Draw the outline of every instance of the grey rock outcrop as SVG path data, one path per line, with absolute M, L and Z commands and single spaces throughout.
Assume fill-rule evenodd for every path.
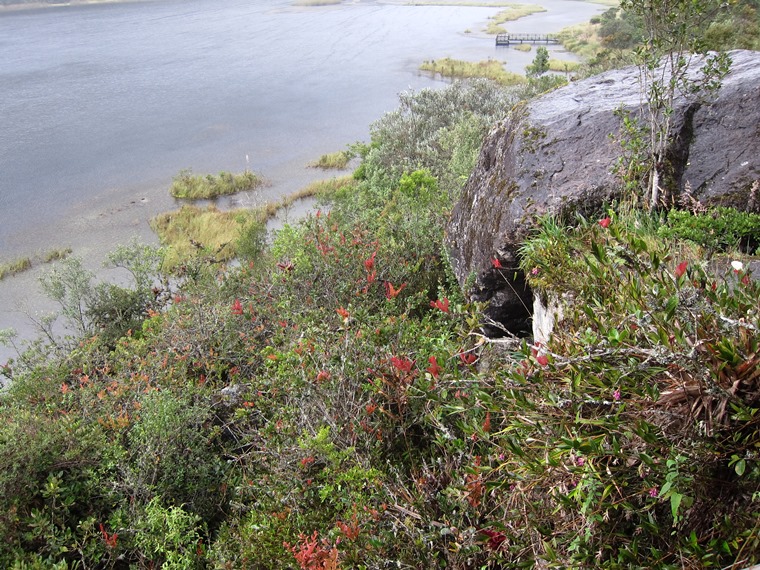
M 492 334 L 502 327 L 515 334 L 526 333 L 533 299 L 518 268 L 518 250 L 538 216 L 548 213 L 566 215 L 575 211 L 590 212 L 615 199 L 620 186 L 613 173 L 613 166 L 622 149 L 616 139 L 622 122 L 616 110 L 623 108 L 637 113 L 641 108 L 638 68 L 630 67 L 579 81 L 517 107 L 491 131 L 449 223 L 446 240 L 458 281 L 467 286 L 473 299 L 489 303 L 485 316 L 493 322 Z M 679 192 L 689 186 L 692 196 L 706 205 L 731 205 L 742 209 L 756 208 L 750 199 L 752 185 L 760 179 L 760 52 L 733 51 L 731 71 L 710 103 L 677 99 L 673 119 L 675 136 L 669 152 L 670 167 Z

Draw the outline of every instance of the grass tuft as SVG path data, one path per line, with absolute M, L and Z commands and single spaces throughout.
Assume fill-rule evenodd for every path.
M 261 178 L 249 171 L 239 174 L 234 174 L 222 171 L 217 175 L 192 175 L 190 168 L 181 171 L 174 179 L 170 189 L 170 194 L 175 198 L 195 200 L 200 199 L 211 199 L 253 189 L 262 184 Z
M 574 61 L 564 60 L 551 58 L 548 62 L 548 66 L 550 71 L 567 73 L 574 72 L 578 71 L 581 67 L 581 63 Z
M 32 267 L 31 259 L 27 257 L 23 257 L 1 264 L 0 265 L 0 281 L 10 276 L 20 273 L 29 269 Z
M 309 163 L 309 166 L 324 169 L 333 169 L 342 170 L 346 168 L 352 157 L 351 151 L 340 151 L 338 152 L 325 154 L 315 161 Z

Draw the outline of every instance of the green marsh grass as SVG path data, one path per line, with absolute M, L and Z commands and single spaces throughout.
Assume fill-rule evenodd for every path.
M 46 252 L 38 254 L 33 257 L 21 257 L 4 263 L 0 263 L 0 280 L 31 269 L 36 263 L 49 263 L 66 258 L 72 252 L 71 248 L 60 248 L 58 249 L 52 249 Z
M 310 163 L 309 166 L 324 169 L 334 169 L 341 170 L 346 168 L 353 155 L 348 151 L 340 151 L 338 152 L 330 153 L 322 155 L 320 158 Z
M 64 259 L 73 252 L 71 248 L 61 248 L 59 249 L 53 249 L 46 252 L 42 257 L 42 261 L 45 263 L 49 263 L 55 261 Z
M 551 58 L 548 62 L 549 70 L 556 72 L 563 72 L 568 73 L 577 71 L 581 68 L 581 64 L 578 62 Z
M 507 9 L 501 11 L 489 19 L 489 23 L 486 29 L 486 33 L 493 34 L 504 33 L 506 30 L 500 25 L 510 21 L 514 21 L 533 14 L 547 11 L 542 6 L 530 4 L 510 4 Z
M 188 169 L 180 172 L 174 179 L 170 189 L 170 194 L 176 198 L 195 200 L 200 199 L 211 199 L 244 191 L 254 189 L 262 183 L 261 178 L 249 171 L 237 174 L 222 171 L 217 175 L 195 175 Z
M 150 222 L 151 227 L 168 250 L 164 263 L 164 270 L 169 271 L 186 261 L 198 255 L 210 255 L 217 261 L 228 261 L 237 255 L 236 245 L 242 230 L 252 223 L 263 224 L 277 216 L 279 211 L 289 207 L 299 200 L 309 198 L 326 196 L 334 192 L 356 184 L 355 180 L 350 176 L 314 182 L 278 201 L 273 201 L 252 209 L 239 209 L 223 211 L 212 205 L 202 208 L 191 205 L 184 205 L 178 210 L 157 215 Z
M 585 60 L 589 60 L 593 58 L 603 49 L 599 35 L 598 36 L 599 24 L 586 23 L 565 28 L 559 32 L 558 36 L 563 46 L 568 50 L 579 56 Z
M 486 78 L 494 80 L 504 85 L 518 85 L 526 82 L 525 77 L 519 74 L 507 71 L 504 68 L 503 63 L 495 60 L 487 60 L 479 62 L 469 62 L 447 58 L 438 60 L 426 61 L 420 66 L 421 71 L 426 71 L 453 79 L 476 78 Z
M 26 257 L 22 257 L 2 264 L 0 264 L 0 281 L 10 276 L 26 271 L 32 267 L 32 262 L 30 258 Z
M 340 4 L 343 0 L 296 0 L 294 3 L 295 6 L 318 6 L 335 5 Z

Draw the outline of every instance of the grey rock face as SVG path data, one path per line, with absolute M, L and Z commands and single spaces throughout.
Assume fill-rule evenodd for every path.
M 475 300 L 490 302 L 485 316 L 514 334 L 527 332 L 532 295 L 518 269 L 518 248 L 532 228 L 537 216 L 548 213 L 566 215 L 575 211 L 590 212 L 615 199 L 620 188 L 612 169 L 621 150 L 618 138 L 621 121 L 615 110 L 625 109 L 634 113 L 642 111 L 638 68 L 631 67 L 579 81 L 513 109 L 507 118 L 494 128 L 483 145 L 478 161 L 452 214 L 446 237 L 456 276 L 463 286 L 475 277 L 470 293 Z M 752 184 L 760 179 L 760 52 L 732 51 L 732 67 L 721 88 L 709 103 L 681 98 L 676 101 L 673 122 L 674 139 L 668 154 L 677 192 L 683 192 L 688 183 L 692 196 L 706 205 L 729 205 L 742 209 L 757 208 L 749 198 Z

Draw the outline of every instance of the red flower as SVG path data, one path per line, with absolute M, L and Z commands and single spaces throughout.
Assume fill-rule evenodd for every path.
M 503 267 L 499 259 L 495 258 L 492 258 L 491 261 L 493 268 L 498 269 L 502 269 Z
M 409 373 L 413 365 L 414 365 L 414 361 L 408 359 L 404 357 L 399 357 L 393 356 L 391 360 L 392 365 L 397 369 L 402 372 Z
M 611 222 L 611 218 L 610 217 L 606 217 L 598 221 L 598 224 L 603 228 L 608 228 Z
M 367 272 L 371 272 L 374 268 L 375 259 L 376 255 L 377 252 L 375 250 L 369 258 L 364 261 L 364 265 Z
M 435 356 L 430 356 L 428 360 L 431 365 L 425 370 L 428 372 L 436 379 L 439 377 L 441 370 L 442 370 L 438 364 Z
M 105 529 L 103 524 L 101 522 L 99 526 L 103 539 L 107 547 L 111 549 L 115 548 L 117 546 L 118 538 L 118 533 L 109 534 Z
M 390 300 L 397 297 L 400 293 L 406 286 L 408 284 L 404 283 L 402 284 L 396 289 L 391 282 L 387 281 L 385 282 L 386 298 Z
M 684 261 L 678 265 L 674 272 L 675 277 L 678 278 L 682 277 L 686 271 L 686 270 L 688 266 L 688 262 Z
M 487 546 L 490 549 L 495 551 L 500 549 L 507 538 L 504 533 L 489 529 L 481 529 L 478 531 L 488 537 Z
M 463 363 L 467 365 L 471 365 L 475 363 L 477 359 L 477 358 L 474 354 L 470 353 L 461 353 L 460 352 L 459 357 L 462 362 Z
M 239 299 L 235 299 L 235 300 L 232 305 L 231 310 L 232 314 L 237 315 L 242 315 L 243 313 L 243 308 L 241 303 Z
M 487 411 L 486 414 L 482 427 L 483 431 L 487 433 L 491 431 L 491 418 L 490 411 Z
M 348 321 L 349 317 L 349 313 L 345 308 L 341 307 L 337 308 L 339 309 L 336 309 L 337 314 L 342 317 L 344 321 Z
M 442 312 L 449 313 L 449 301 L 447 297 L 442 300 L 431 301 L 430 304 L 431 307 L 436 308 L 442 311 Z
M 317 382 L 321 382 L 330 379 L 331 376 L 329 372 L 325 370 L 320 370 L 316 377 Z

